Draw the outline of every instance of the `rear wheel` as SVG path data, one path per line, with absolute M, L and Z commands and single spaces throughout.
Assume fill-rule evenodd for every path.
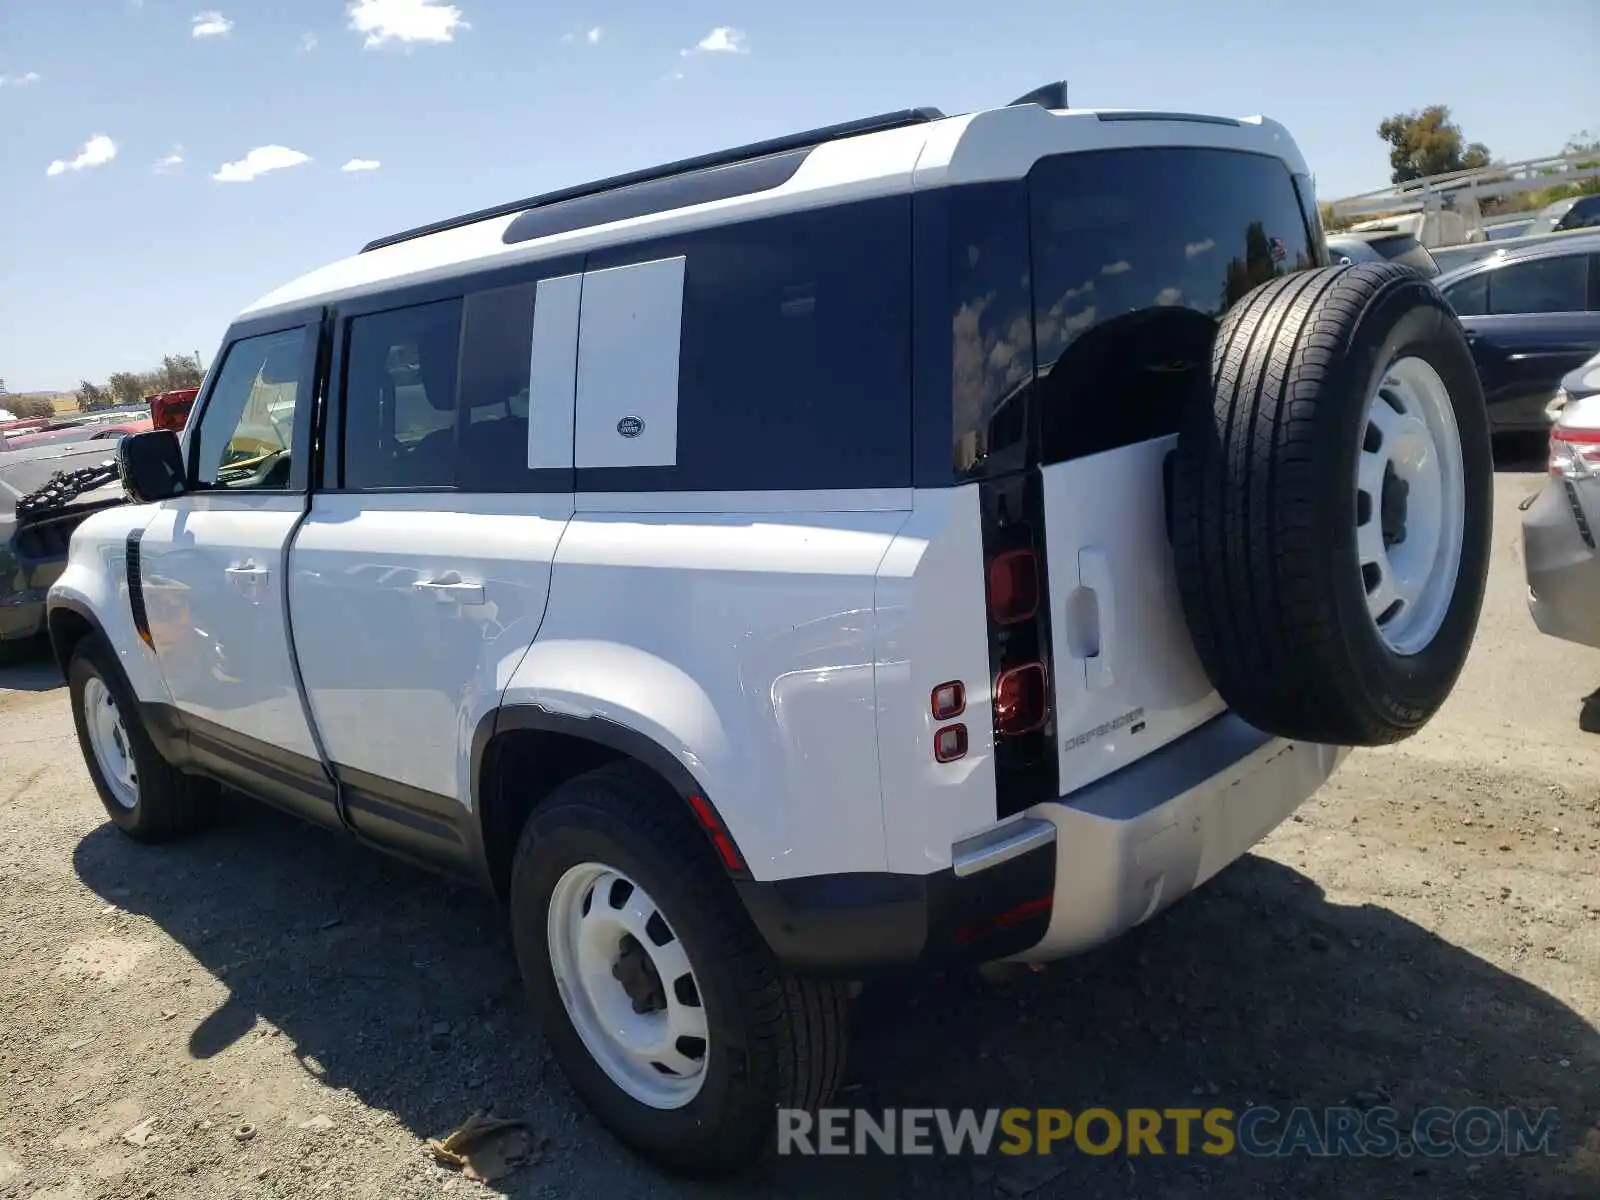
M 800 979 L 782 970 L 748 919 L 702 834 L 681 815 L 682 800 L 652 775 L 631 765 L 612 765 L 567 782 L 534 812 L 519 843 L 511 881 L 512 922 L 519 963 L 548 1043 L 576 1091 L 609 1129 L 633 1149 L 662 1165 L 691 1174 L 723 1174 L 748 1164 L 772 1135 L 777 1107 L 812 1108 L 824 1103 L 839 1081 L 846 1055 L 846 992 L 841 984 Z
M 183 836 L 205 825 L 214 812 L 215 788 L 206 781 L 185 775 L 167 763 L 147 734 L 135 698 L 107 644 L 96 633 L 81 639 L 71 654 L 67 673 L 74 723 L 89 774 L 111 820 L 126 833 L 140 841 L 159 842 Z
M 1489 550 L 1493 464 L 1482 388 L 1459 323 L 1437 289 L 1408 269 L 1388 263 L 1306 271 L 1271 282 L 1245 297 L 1223 320 L 1214 346 L 1212 403 L 1191 409 L 1179 440 L 1173 483 L 1173 540 L 1185 617 L 1201 660 L 1222 697 L 1245 720 L 1280 736 L 1337 744 L 1376 745 L 1399 741 L 1422 726 L 1450 693 L 1470 647 L 1483 597 Z

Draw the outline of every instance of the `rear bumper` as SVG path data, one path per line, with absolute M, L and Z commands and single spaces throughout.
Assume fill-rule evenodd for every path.
M 1594 529 L 1586 539 L 1578 514 L 1584 511 L 1573 484 L 1552 478 L 1541 491 L 1523 518 L 1523 546 L 1530 612 L 1538 628 L 1546 634 L 1600 648 L 1600 559 L 1593 544 Z
M 1136 764 L 1062 800 L 1041 805 L 953 847 L 953 867 L 930 875 L 850 874 L 737 884 L 747 910 L 779 960 L 794 969 L 812 973 L 856 977 L 911 968 L 1005 959 L 1040 961 L 1075 954 L 1110 940 L 1166 908 L 1246 852 L 1318 788 L 1348 752 L 1343 748 L 1287 741 L 1263 733 L 1226 713 Z
M 1112 939 L 1162 911 L 1242 856 L 1316 791 L 1348 753 L 1347 748 L 1284 740 L 1262 733 L 1235 716 L 1225 713 L 1159 752 L 1061 801 L 1037 806 L 1029 812 L 1056 827 L 1056 889 L 1051 920 L 1039 941 L 1017 957 L 1039 962 L 1082 952 Z

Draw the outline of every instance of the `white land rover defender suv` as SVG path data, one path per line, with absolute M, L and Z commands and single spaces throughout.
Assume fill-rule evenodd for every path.
M 1306 164 L 1285 130 L 1268 120 L 1080 109 L 1038 98 L 980 114 L 892 113 L 500 206 L 387 238 L 267 295 L 232 324 L 182 437 L 160 430 L 123 441 L 119 468 L 132 501 L 79 525 L 47 615 L 90 773 L 113 821 L 137 839 L 172 838 L 205 822 L 221 784 L 500 895 L 542 1032 L 581 1096 L 622 1140 L 661 1164 L 699 1173 L 739 1167 L 770 1138 L 776 1107 L 819 1105 L 841 1079 L 850 983 L 928 964 L 1054 959 L 1105 942 L 1170 905 L 1244 853 L 1319 786 L 1349 746 L 1394 742 L 1423 726 L 1453 686 L 1478 620 L 1488 549 L 1491 460 L 1482 394 L 1457 320 L 1428 281 L 1394 263 L 1328 267 Z

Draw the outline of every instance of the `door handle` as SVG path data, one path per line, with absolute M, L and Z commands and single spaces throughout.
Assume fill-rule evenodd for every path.
M 466 605 L 481 605 L 486 602 L 483 584 L 464 581 L 452 573 L 436 579 L 418 581 L 413 584 L 414 590 L 421 594 L 432 595 L 441 603 L 454 603 Z
M 1095 595 L 1099 626 L 1098 651 L 1084 659 L 1086 685 L 1091 690 L 1104 690 L 1114 684 L 1114 650 L 1116 642 L 1116 603 L 1109 560 L 1105 551 L 1097 546 L 1079 550 L 1079 573 L 1081 586 Z

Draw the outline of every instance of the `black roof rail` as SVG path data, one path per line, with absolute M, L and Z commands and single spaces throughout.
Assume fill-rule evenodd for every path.
M 373 240 L 361 248 L 363 253 L 506 215 L 699 170 L 718 167 L 785 152 L 811 148 L 834 140 L 940 120 L 946 115 L 936 108 L 920 107 L 871 116 L 673 162 L 482 209 Z

